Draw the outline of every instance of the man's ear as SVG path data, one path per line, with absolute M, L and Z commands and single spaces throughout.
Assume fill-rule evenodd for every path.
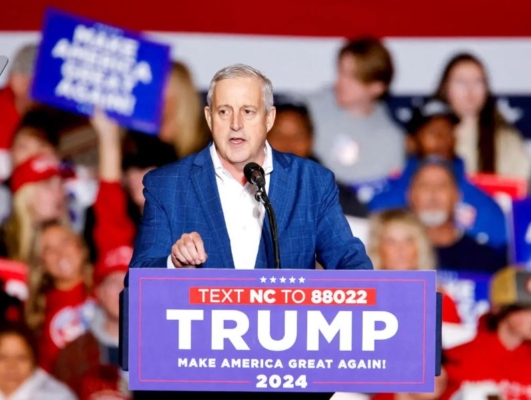
M 205 117 L 210 130 L 212 131 L 212 114 L 210 109 L 207 105 L 204 109 Z
M 271 129 L 273 127 L 276 116 L 276 109 L 273 105 L 267 114 L 266 121 L 267 127 L 267 131 L 268 133 Z

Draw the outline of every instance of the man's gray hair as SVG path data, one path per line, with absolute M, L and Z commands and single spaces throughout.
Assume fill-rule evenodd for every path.
M 266 76 L 256 69 L 250 66 L 243 64 L 233 64 L 222 69 L 217 72 L 212 79 L 209 88 L 207 96 L 207 103 L 209 107 L 211 107 L 213 94 L 216 83 L 224 79 L 239 78 L 248 78 L 252 77 L 260 79 L 262 83 L 262 90 L 263 102 L 265 106 L 265 111 L 269 112 L 273 105 L 273 87 L 271 81 Z

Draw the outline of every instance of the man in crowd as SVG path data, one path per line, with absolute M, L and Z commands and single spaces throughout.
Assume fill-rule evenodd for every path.
M 276 106 L 276 116 L 274 125 L 267 137 L 268 141 L 275 150 L 294 154 L 300 157 L 308 158 L 320 163 L 319 159 L 313 155 L 313 151 L 314 133 L 313 126 L 308 110 L 306 106 L 288 103 L 285 103 L 280 105 Z M 355 191 L 342 183 L 338 182 L 339 196 L 339 201 L 345 215 L 353 217 L 365 218 L 368 214 L 365 205 L 360 202 Z
M 394 70 L 390 53 L 378 39 L 368 37 L 353 40 L 345 44 L 339 52 L 337 63 L 337 76 L 334 89 L 329 89 L 310 97 L 308 103 L 315 128 L 315 154 L 322 162 L 324 166 L 331 169 L 339 182 L 362 189 L 362 193 L 378 190 L 381 180 L 385 180 L 389 175 L 402 170 L 404 159 L 404 136 L 401 129 L 391 118 L 387 109 L 382 100 L 387 96 L 393 76 Z
M 447 390 L 441 399 L 459 398 L 465 400 L 492 399 L 522 400 L 531 398 L 531 317 L 531 272 L 512 267 L 507 267 L 495 274 L 491 282 L 490 298 L 492 306 L 491 311 L 480 320 L 477 336 L 470 342 L 447 351 L 445 368 L 448 376 Z
M 265 173 L 266 189 L 276 210 L 282 267 L 290 269 L 314 269 L 316 259 L 324 267 L 330 269 L 371 269 L 372 265 L 361 242 L 353 236 L 341 209 L 333 174 L 328 170 L 311 161 L 274 151 L 266 141 L 266 136 L 276 120 L 271 81 L 252 67 L 236 64 L 219 70 L 212 80 L 207 99 L 205 115 L 213 135 L 214 143 L 202 151 L 179 162 L 148 173 L 144 180 L 146 202 L 131 264 L 132 268 L 201 266 L 205 268 L 225 268 L 248 269 L 273 267 L 274 261 L 268 225 L 263 229 L 265 209 L 254 197 L 257 188 L 246 182 L 243 170 L 246 164 L 254 162 L 262 166 Z
M 460 228 L 477 241 L 497 249 L 500 253 L 505 254 L 507 249 L 507 235 L 505 227 L 505 217 L 499 205 L 487 194 L 469 182 L 465 173 L 464 161 L 455 154 L 455 139 L 454 130 L 456 125 L 459 121 L 457 116 L 442 102 L 433 100 L 413 110 L 413 115 L 408 124 L 408 134 L 407 139 L 410 156 L 402 174 L 396 178 L 391 178 L 383 191 L 372 199 L 368 205 L 371 211 L 375 211 L 397 207 L 405 207 L 407 203 L 407 189 L 416 170 L 425 158 L 435 156 L 447 161 L 451 164 L 459 186 L 460 198 L 455 215 L 456 222 Z
M 408 193 L 409 206 L 426 228 L 428 236 L 437 253 L 439 269 L 494 272 L 505 266 L 505 257 L 488 245 L 480 244 L 460 230 L 455 221 L 455 212 L 460 196 L 458 185 L 451 165 L 445 161 L 435 157 L 431 157 L 424 160 L 412 178 Z

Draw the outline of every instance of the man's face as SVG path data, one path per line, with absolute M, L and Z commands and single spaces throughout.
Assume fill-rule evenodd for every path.
M 357 61 L 353 55 L 346 54 L 341 57 L 338 62 L 337 76 L 335 86 L 335 94 L 338 105 L 345 108 L 353 105 L 370 103 L 378 98 L 384 93 L 385 89 L 384 85 L 380 82 L 376 82 L 366 83 L 357 78 Z
M 424 166 L 421 171 L 417 173 L 411 184 L 409 194 L 409 202 L 412 210 L 426 226 L 436 227 L 448 222 L 452 218 L 453 212 L 459 198 L 459 193 L 455 183 L 450 174 L 444 167 L 436 165 Z
M 267 138 L 272 147 L 277 150 L 283 152 L 292 153 L 300 157 L 306 158 L 310 156 L 312 152 L 313 143 L 312 134 L 309 129 L 308 125 L 304 120 L 302 116 L 295 112 L 291 111 L 287 111 L 277 115 L 276 121 Z
M 506 317 L 506 322 L 508 325 L 511 332 L 515 335 L 521 338 L 522 340 L 531 341 L 531 308 L 512 312 Z
M 263 165 L 264 159 L 264 147 L 267 134 L 273 125 L 275 118 L 275 110 L 273 106 L 266 114 L 262 93 L 262 82 L 257 78 L 234 78 L 222 80 L 216 83 L 213 94 L 211 108 L 205 107 L 205 115 L 209 126 L 211 130 L 218 154 L 224 167 L 230 170 L 242 170 L 246 163 L 253 161 Z
M 418 146 L 418 152 L 422 157 L 429 156 L 437 156 L 450 161 L 454 155 L 454 147 L 455 143 L 454 132 L 454 127 L 448 119 L 443 117 L 437 117 L 432 119 L 427 123 L 416 133 L 416 137 Z

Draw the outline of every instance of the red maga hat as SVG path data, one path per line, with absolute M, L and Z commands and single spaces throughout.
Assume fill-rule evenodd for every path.
M 61 173 L 59 161 L 54 157 L 47 155 L 38 155 L 30 158 L 15 168 L 11 177 L 11 189 L 13 193 L 15 193 L 26 184 L 40 182 L 51 178 L 55 176 L 61 176 Z

